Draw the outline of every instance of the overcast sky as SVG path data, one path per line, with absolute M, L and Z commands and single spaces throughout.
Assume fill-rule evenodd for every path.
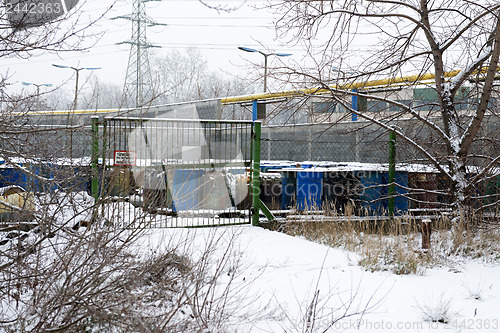
M 296 47 L 292 49 L 285 47 L 281 41 L 276 40 L 271 13 L 254 8 L 266 4 L 264 0 L 247 0 L 205 1 L 214 5 L 225 5 L 229 8 L 239 7 L 229 12 L 219 11 L 208 8 L 197 0 L 164 0 L 155 2 L 147 2 L 147 14 L 156 22 L 168 25 L 148 28 L 147 35 L 150 42 L 163 48 L 154 50 L 158 55 L 167 54 L 174 49 L 182 51 L 190 47 L 198 48 L 208 62 L 209 67 L 213 70 L 219 70 L 245 77 L 253 68 L 247 61 L 258 62 L 264 60 L 260 54 L 248 53 L 238 50 L 238 45 L 281 52 L 293 53 L 295 58 L 302 52 Z M 119 0 L 93 30 L 105 32 L 97 44 L 88 51 L 38 55 L 29 59 L 2 58 L 3 75 L 8 69 L 15 90 L 22 89 L 22 81 L 37 83 L 50 83 L 55 86 L 64 85 L 70 92 L 74 87 L 74 71 L 67 69 L 59 69 L 52 66 L 52 63 L 77 67 L 102 67 L 101 71 L 81 71 L 81 83 L 91 75 L 95 75 L 102 82 L 112 82 L 123 86 L 129 54 L 130 46 L 115 44 L 129 39 L 131 35 L 131 22 L 123 19 L 112 20 L 115 16 L 126 15 L 132 12 L 132 0 Z M 96 17 L 104 12 L 114 1 L 82 0 L 83 6 L 79 9 L 85 17 Z

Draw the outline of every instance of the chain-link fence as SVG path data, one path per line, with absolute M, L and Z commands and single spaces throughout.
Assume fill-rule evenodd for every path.
M 92 132 L 88 122 L 90 118 L 73 119 L 70 126 L 63 122 L 68 120 L 67 115 L 40 117 L 30 125 L 17 126 L 20 130 L 3 130 L 0 146 L 4 159 L 22 156 L 31 158 L 31 161 L 18 164 L 18 176 L 10 176 L 1 183 L 9 186 L 12 177 L 30 190 L 43 191 L 59 188 L 69 189 L 73 186 L 76 190 L 87 190 L 90 173 L 90 162 L 92 142 Z M 389 133 L 379 126 L 363 121 L 352 122 L 263 126 L 261 138 L 261 160 L 266 161 L 290 161 L 294 165 L 308 161 L 341 163 L 356 162 L 364 163 L 387 164 L 389 160 Z M 171 161 L 182 159 L 183 154 L 194 154 L 212 163 L 225 154 L 233 154 L 228 142 L 234 143 L 238 136 L 233 129 L 223 134 L 227 130 L 222 127 L 191 128 L 188 121 L 179 128 L 169 127 L 165 121 L 143 129 L 135 123 L 121 124 L 109 122 L 107 126 L 108 135 L 114 131 L 116 138 L 101 138 L 107 145 L 108 152 L 118 153 L 118 158 L 126 158 L 129 147 L 129 134 L 140 129 L 148 142 L 140 152 L 145 153 L 150 145 L 162 146 Z M 443 176 L 435 173 L 420 174 L 417 178 L 414 173 L 400 184 L 404 187 L 427 191 L 414 194 L 409 191 L 399 193 L 408 196 L 417 207 L 436 207 L 424 202 L 445 203 L 449 201 L 449 196 L 445 193 L 449 188 L 449 184 Z M 481 168 L 500 155 L 500 127 L 497 116 L 488 115 L 471 149 L 469 164 Z M 391 123 L 409 136 L 420 142 L 423 147 L 443 165 L 447 163 L 446 144 L 441 137 L 417 120 L 395 120 Z M 470 192 L 475 201 L 490 205 L 494 210 L 500 189 L 496 168 L 491 168 Z M 396 164 L 411 164 L 429 165 L 430 161 L 418 148 L 398 136 L 396 143 Z M 107 165 L 106 177 L 115 179 L 119 185 L 107 189 L 108 193 L 123 200 L 123 191 L 119 189 L 122 183 L 134 178 L 131 166 Z M 236 175 L 236 169 L 228 172 L 221 166 L 207 164 L 205 170 L 213 170 L 216 179 L 221 172 L 226 178 Z M 159 158 L 150 169 L 158 174 L 164 171 Z M 99 154 L 100 159 L 107 162 L 117 159 L 114 155 Z M 29 167 L 35 177 L 22 175 L 22 167 Z M 156 210 L 163 213 L 167 210 L 174 211 L 171 204 Z M 171 164 L 166 171 L 175 169 Z M 277 208 L 287 208 L 276 203 Z M 198 169 L 194 165 L 186 169 Z M 387 177 L 381 180 L 387 185 Z M 248 157 L 243 155 L 243 160 L 248 161 Z M 157 130 L 161 135 L 153 134 Z M 104 135 L 103 128 L 99 134 Z M 144 192 L 139 194 L 144 198 Z
M 307 161 L 376 163 L 389 163 L 389 132 L 377 125 L 362 121 L 325 124 L 302 124 L 278 126 L 262 126 L 262 159 L 272 161 L 285 160 L 298 162 Z M 392 122 L 410 139 L 417 143 L 430 154 L 445 163 L 446 153 L 446 144 L 442 137 L 418 121 L 414 120 L 401 120 Z M 493 159 L 500 154 L 500 127 L 497 117 L 490 116 L 485 118 L 484 125 L 471 149 L 471 164 L 479 166 L 485 163 L 485 159 Z M 416 163 L 427 164 L 431 163 L 419 148 L 409 142 L 403 137 L 397 135 L 396 148 L 396 163 Z
M 333 125 L 315 124 L 306 124 L 302 125 L 278 126 L 262 127 L 262 160 L 286 160 L 299 162 L 308 161 L 349 162 L 382 163 L 388 163 L 388 144 L 389 140 L 387 132 L 376 127 L 356 124 L 355 126 L 338 124 Z

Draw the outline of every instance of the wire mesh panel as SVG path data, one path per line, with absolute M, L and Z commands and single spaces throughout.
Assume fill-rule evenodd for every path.
M 101 159 L 103 167 L 100 196 L 104 201 L 102 214 L 127 225 L 139 223 L 157 227 L 188 227 L 248 223 L 250 218 L 249 168 L 251 163 L 252 139 L 253 130 L 251 121 L 225 121 L 129 118 L 106 118 L 102 128 L 102 136 L 103 146 Z
M 383 130 L 374 126 L 351 124 L 304 124 L 300 125 L 274 126 L 262 127 L 262 159 L 271 161 L 282 160 L 288 160 L 297 162 L 310 161 L 349 162 L 380 163 L 387 163 L 388 157 L 388 134 Z

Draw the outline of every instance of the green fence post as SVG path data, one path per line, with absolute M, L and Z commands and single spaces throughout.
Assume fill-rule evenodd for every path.
M 388 211 L 390 217 L 394 216 L 395 212 L 395 203 L 396 187 L 395 183 L 396 167 L 396 135 L 392 130 L 389 134 L 389 168 L 388 181 L 389 185 L 388 190 Z
M 99 143 L 98 132 L 98 127 L 99 117 L 92 117 L 92 146 L 91 169 L 91 194 L 93 198 L 97 201 L 99 197 L 98 164 Z
M 260 166 L 261 142 L 260 144 L 261 136 L 261 121 L 254 121 L 253 153 L 252 179 L 252 205 L 253 209 L 252 218 L 252 226 L 259 226 L 260 197 Z

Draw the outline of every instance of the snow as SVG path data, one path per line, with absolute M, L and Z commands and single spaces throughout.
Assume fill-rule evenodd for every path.
M 485 332 L 500 331 L 500 316 L 497 310 L 500 309 L 500 265 L 483 263 L 479 261 L 464 261 L 449 267 L 427 269 L 423 275 L 395 275 L 389 272 L 369 272 L 357 265 L 358 255 L 273 231 L 247 225 L 227 227 L 196 229 L 152 229 L 144 239 L 152 248 L 162 244 L 162 240 L 179 237 L 183 234 L 191 234 L 194 247 L 202 247 L 214 232 L 220 236 L 230 238 L 236 234 L 237 248 L 244 264 L 240 268 L 245 294 L 241 296 L 255 301 L 246 309 L 250 314 L 254 311 L 271 313 L 251 322 L 238 321 L 237 332 L 276 332 L 305 330 L 303 316 L 318 290 L 319 310 L 316 328 L 330 326 L 329 332 L 368 332 L 393 330 L 401 332 L 460 332 L 464 331 Z M 331 324 L 332 320 L 341 316 L 346 305 L 351 305 L 347 313 L 367 311 Z M 448 323 L 438 322 L 445 316 Z
M 42 160 L 31 158 L 15 157 L 11 157 L 7 159 L 0 159 L 0 168 L 12 168 L 13 164 L 20 165 L 38 165 L 42 164 L 55 165 L 86 166 L 90 165 L 91 161 L 90 157 L 74 158 L 55 158 L 48 162 L 46 160 Z
M 478 57 L 471 61 L 467 67 L 457 75 L 451 80 L 449 88 L 451 90 L 456 89 L 456 87 L 462 83 L 467 75 L 468 75 L 472 72 L 473 68 L 477 67 L 477 65 L 485 61 L 491 54 L 494 48 L 490 45 L 486 45 L 478 56 Z
M 228 287 L 231 291 L 227 307 L 234 315 L 224 329 L 228 332 L 377 332 L 500 332 L 500 262 L 459 258 L 447 261 L 447 266 L 427 268 L 417 274 L 397 275 L 389 271 L 368 271 L 359 265 L 360 254 L 312 242 L 300 237 L 289 236 L 283 233 L 249 225 L 240 225 L 205 228 L 154 228 L 152 222 L 168 221 L 168 217 L 161 216 L 155 219 L 138 221 L 149 221 L 151 228 L 147 229 L 135 245 L 137 251 L 147 257 L 153 253 L 167 252 L 173 248 L 185 248 L 194 260 L 207 253 L 207 248 L 216 244 L 216 249 L 209 252 L 213 257 L 211 262 L 216 264 L 231 251 L 228 272 L 219 276 L 217 282 L 221 295 Z M 90 215 L 77 213 L 84 207 L 92 204 L 92 198 L 82 193 L 72 197 L 64 197 L 63 201 L 75 204 L 49 206 L 51 215 L 61 223 L 68 221 L 70 226 L 90 219 Z M 107 203 L 106 212 L 115 218 L 116 223 L 127 221 L 129 216 L 145 216 L 128 202 Z M 198 217 L 183 216 L 178 218 L 180 225 L 198 225 Z M 313 311 L 315 321 L 306 319 Z M 112 205 L 122 214 L 112 212 Z M 234 280 L 230 276 L 235 269 Z M 83 228 L 82 234 L 90 232 Z

